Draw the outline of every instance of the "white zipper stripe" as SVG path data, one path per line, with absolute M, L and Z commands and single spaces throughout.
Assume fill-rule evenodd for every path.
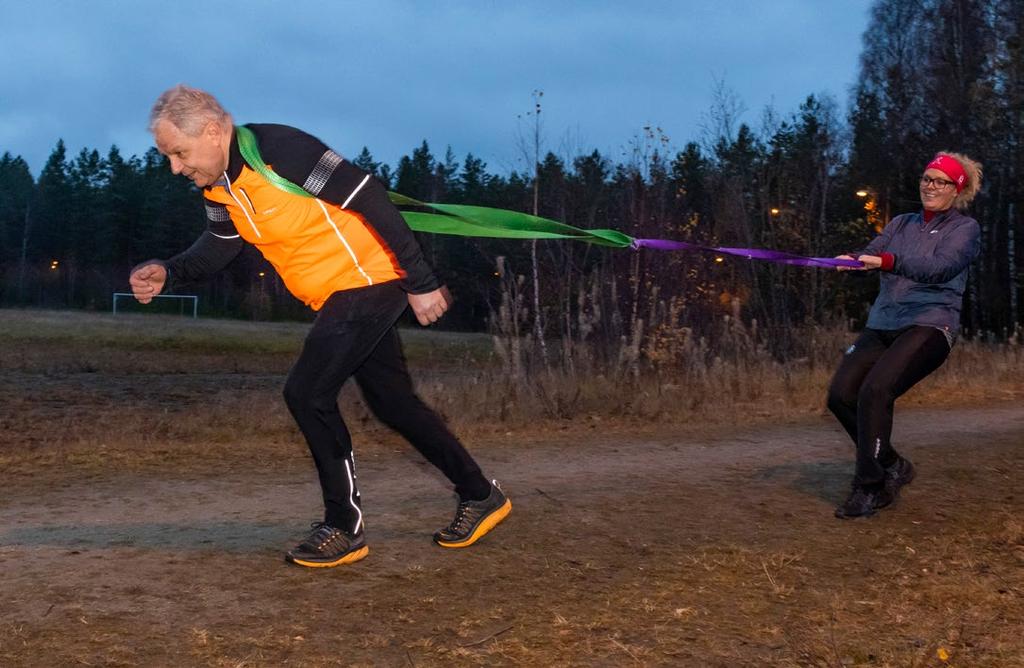
M 349 204 L 352 200 L 363 187 L 370 178 L 370 174 L 367 174 L 357 187 L 355 188 L 341 206 L 343 209 L 347 208 Z
M 249 213 L 239 199 L 235 195 L 230 185 L 230 181 L 227 176 L 226 172 L 224 173 L 225 183 L 225 187 L 228 193 L 243 212 L 243 213 L 253 229 L 258 238 L 262 238 L 262 236 Z
M 346 459 L 345 464 L 350 490 L 349 502 L 357 514 L 357 521 L 352 533 L 357 535 L 363 523 L 361 510 L 355 502 L 354 497 L 356 495 L 354 478 L 352 468 L 348 459 Z
M 319 198 L 314 198 L 317 203 L 323 212 L 328 222 L 348 252 L 358 270 L 367 281 L 368 285 L 373 285 L 373 281 L 367 273 L 362 268 L 353 250 L 338 228 L 335 223 L 331 218 L 326 208 Z
M 218 238 L 223 239 L 232 239 L 239 238 L 239 234 L 227 236 L 217 234 L 212 232 L 208 232 L 212 235 Z
M 250 210 L 254 216 L 256 215 L 255 208 L 251 200 L 248 195 L 244 189 L 240 187 L 239 190 L 242 195 L 246 201 L 249 205 Z

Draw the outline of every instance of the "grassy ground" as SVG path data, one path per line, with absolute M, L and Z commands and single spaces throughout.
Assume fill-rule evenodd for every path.
M 576 378 L 584 390 L 553 419 L 547 400 L 528 402 L 502 378 L 487 337 L 412 330 L 403 334 L 421 391 L 456 426 L 490 474 L 500 477 L 516 506 L 510 519 L 471 550 L 445 551 L 430 545 L 429 534 L 451 516 L 443 480 L 368 416 L 351 391 L 342 400 L 355 436 L 372 555 L 353 567 L 317 573 L 284 565 L 279 557 L 318 513 L 319 499 L 311 463 L 279 396 L 282 383 L 307 326 L 53 312 L 0 312 L 0 666 L 552 665 L 781 666 L 1024 666 L 1024 540 L 1021 445 L 1024 441 L 1020 352 L 1013 346 L 958 345 L 949 363 L 899 403 L 897 445 L 919 465 L 919 478 L 894 508 L 866 521 L 838 522 L 830 511 L 844 493 L 851 467 L 850 446 L 820 405 L 830 369 L 824 360 L 846 343 L 844 333 L 822 336 L 821 355 L 783 367 L 759 357 L 713 362 L 683 383 L 671 378 Z M 547 393 L 566 392 L 555 378 Z
M 0 447 L 0 462 L 12 471 L 64 458 L 80 466 L 199 465 L 234 457 L 306 456 L 295 427 L 279 395 L 309 325 L 296 323 L 262 323 L 155 316 L 0 310 L 0 403 L 10 409 L 0 414 L 0 429 L 19 436 L 18 447 Z M 853 336 L 842 332 L 817 332 L 812 355 L 783 365 L 760 353 L 723 358 L 704 354 L 685 368 L 635 376 L 627 373 L 543 374 L 535 385 L 516 384 L 503 374 L 488 335 L 447 333 L 418 328 L 403 330 L 402 337 L 420 394 L 463 435 L 484 437 L 513 431 L 530 434 L 581 428 L 646 430 L 658 425 L 729 425 L 741 414 L 745 423 L 797 420 L 823 413 L 824 391 L 836 360 Z M 1010 400 L 1024 396 L 1024 350 L 1019 346 L 963 343 L 957 345 L 947 364 L 904 397 L 900 405 L 951 406 Z M 343 391 L 343 409 L 360 447 L 394 440 L 368 413 L 353 386 Z

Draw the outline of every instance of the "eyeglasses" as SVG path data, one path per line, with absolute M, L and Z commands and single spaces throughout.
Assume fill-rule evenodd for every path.
M 939 190 L 943 190 L 955 185 L 955 182 L 949 180 L 938 178 L 934 178 L 927 176 L 922 176 L 920 179 L 920 185 L 925 188 L 932 187 Z

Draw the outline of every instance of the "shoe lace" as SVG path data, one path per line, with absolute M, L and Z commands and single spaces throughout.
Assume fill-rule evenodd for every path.
M 467 528 L 470 523 L 472 504 L 469 502 L 460 502 L 457 508 L 456 514 L 448 529 L 451 532 L 458 533 Z
M 320 549 L 333 538 L 337 530 L 333 527 L 324 522 L 313 522 L 311 525 L 312 532 L 306 542 L 316 549 Z
M 854 504 L 859 505 L 870 499 L 871 492 L 859 486 L 852 489 L 847 501 L 846 505 Z
M 892 478 L 899 478 L 906 473 L 907 466 L 904 459 L 900 459 L 886 469 L 886 473 Z

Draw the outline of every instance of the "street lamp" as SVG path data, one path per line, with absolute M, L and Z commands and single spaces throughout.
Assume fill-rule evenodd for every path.
M 866 214 L 867 221 L 875 231 L 876 233 L 880 233 L 884 225 L 884 220 L 879 210 L 878 199 L 877 193 L 873 188 L 865 187 L 856 191 L 856 196 L 865 200 L 863 207 Z

